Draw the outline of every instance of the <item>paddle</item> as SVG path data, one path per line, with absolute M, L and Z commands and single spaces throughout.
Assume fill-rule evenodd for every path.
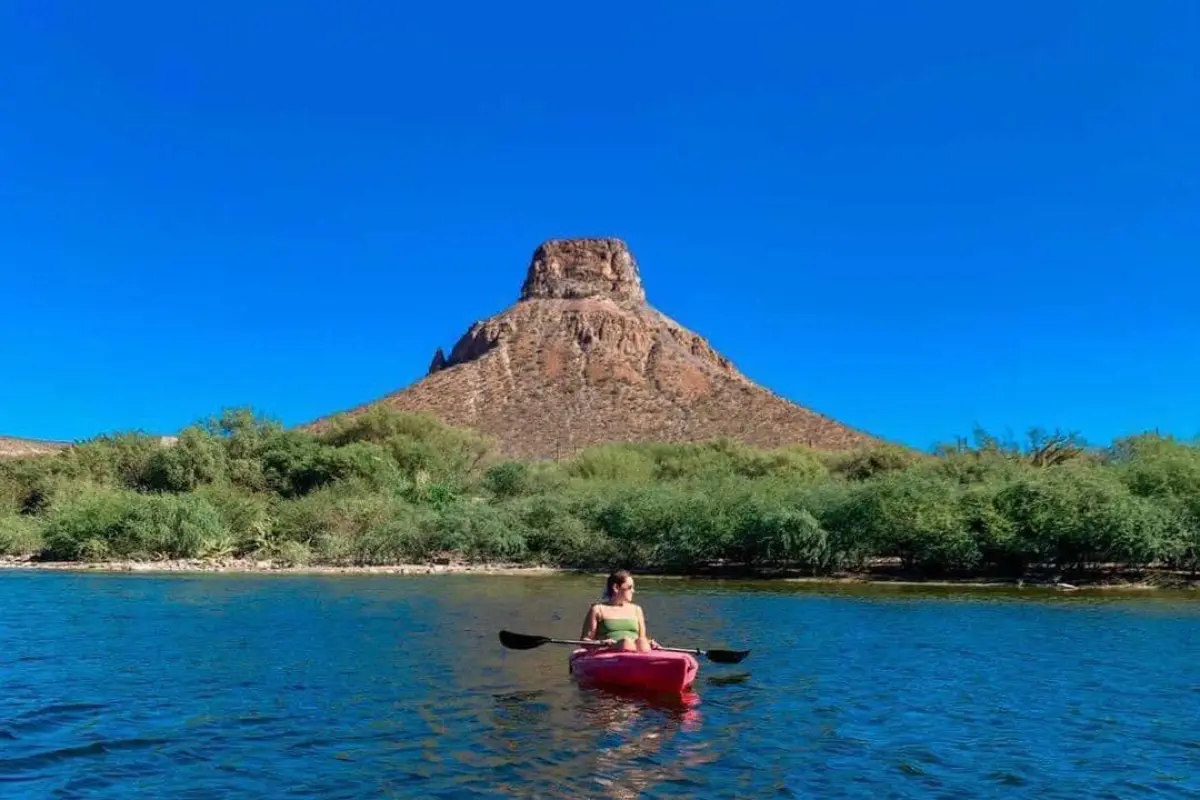
M 527 650 L 536 648 L 546 644 L 563 644 L 579 646 L 598 646 L 596 641 L 559 639 L 542 636 L 528 635 L 502 630 L 499 634 L 500 643 L 507 648 L 517 650 Z M 703 656 L 716 663 L 731 664 L 739 663 L 749 655 L 750 650 L 738 651 L 729 650 L 659 647 L 655 650 L 686 653 Z

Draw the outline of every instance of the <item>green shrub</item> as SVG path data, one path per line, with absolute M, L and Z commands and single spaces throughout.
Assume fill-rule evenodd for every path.
M 458 553 L 471 560 L 486 561 L 520 561 L 527 555 L 527 544 L 524 530 L 519 518 L 512 514 L 506 507 L 490 505 L 482 502 L 465 501 L 453 503 L 442 510 L 437 516 L 433 525 L 440 546 L 445 554 Z
M 0 555 L 7 556 L 26 556 L 38 554 L 43 550 L 44 543 L 38 522 L 31 517 L 18 515 L 0 510 Z
M 485 489 L 498 499 L 506 499 L 529 493 L 531 481 L 531 470 L 528 464 L 517 461 L 504 461 L 490 467 L 485 474 L 484 483 Z
M 278 543 L 276 547 L 270 554 L 275 561 L 284 566 L 301 567 L 311 565 L 313 558 L 313 553 L 310 547 L 302 542 L 294 541 L 283 541 Z
M 572 460 L 564 463 L 562 469 L 568 476 L 592 482 L 607 482 L 637 484 L 649 482 L 654 478 L 655 468 L 653 459 L 641 449 L 629 445 L 615 444 L 586 448 Z
M 861 481 L 890 472 L 901 472 L 913 466 L 919 461 L 919 457 L 913 452 L 894 445 L 881 445 L 843 453 L 834 453 L 826 456 L 826 462 L 830 471 L 836 475 L 852 481 Z
M 374 443 L 387 451 L 403 475 L 411 479 L 424 472 L 436 483 L 452 484 L 456 489 L 477 483 L 487 468 L 495 446 L 491 439 L 468 430 L 450 427 L 428 414 L 399 413 L 382 407 L 374 407 L 357 414 L 339 416 L 331 421 L 329 429 L 319 437 L 320 441 L 338 447 L 356 443 Z
M 73 480 L 85 480 L 92 483 L 117 488 L 137 488 L 150 460 L 161 448 L 160 437 L 138 432 L 100 435 L 54 455 L 54 470 L 57 474 Z
M 969 569 L 979 563 L 981 556 L 978 546 L 967 527 L 959 491 L 953 483 L 924 471 L 887 471 L 860 483 L 847 497 L 836 518 L 836 524 L 841 528 L 843 541 L 859 538 L 858 552 L 877 556 L 897 556 L 905 567 L 934 572 Z
M 1168 548 L 1169 519 L 1149 500 L 1133 495 L 1114 473 L 1093 468 L 1065 466 L 1049 469 L 1014 482 L 997 495 L 996 505 L 1012 524 L 1020 557 L 1025 562 L 1049 562 L 1061 568 L 1078 570 L 1095 563 L 1150 563 L 1161 557 Z
M 522 499 L 510 505 L 510 512 L 524 531 L 528 556 L 531 561 L 573 567 L 604 567 L 616 561 L 617 555 L 612 541 L 602 533 L 591 529 L 574 507 L 569 497 L 557 496 L 538 496 Z
M 56 505 L 46 516 L 44 534 L 47 555 L 61 560 L 104 559 L 194 558 L 210 552 L 228 540 L 230 534 L 213 504 L 199 494 L 175 495 L 171 494 L 145 495 L 126 490 L 98 487 L 77 494 Z
M 141 474 L 140 487 L 150 491 L 173 492 L 189 492 L 203 485 L 221 482 L 227 476 L 227 457 L 221 441 L 197 426 L 183 430 L 174 444 L 158 447 L 148 460 Z

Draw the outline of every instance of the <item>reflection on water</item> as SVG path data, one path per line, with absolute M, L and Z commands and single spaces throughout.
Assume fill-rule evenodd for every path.
M 642 579 L 639 594 L 655 636 L 667 645 L 752 648 L 751 658 L 735 666 L 703 662 L 694 693 L 676 702 L 580 686 L 567 674 L 569 647 L 550 645 L 531 651 L 507 651 L 496 641 L 499 629 L 572 638 L 599 586 L 578 578 L 201 576 L 0 573 L 0 602 L 12 612 L 0 630 L 0 791 L 5 798 L 128 798 L 137 793 L 169 798 L 360 797 L 961 797 L 1200 796 L 1200 692 L 1196 691 L 1200 605 L 1167 595 L 1129 600 L 1075 594 L 1035 600 L 981 592 L 849 591 Z
M 682 731 L 702 740 L 703 720 L 699 696 L 691 693 L 679 698 L 653 698 L 626 691 L 616 692 L 586 687 L 567 689 L 506 693 L 494 697 L 490 750 L 500 758 L 490 765 L 516 767 L 524 784 L 541 787 L 554 797 L 578 797 L 582 789 L 594 797 L 635 798 L 666 782 L 686 783 L 687 771 L 705 763 L 703 748 L 695 745 L 664 751 Z M 557 757 L 547 758 L 547 752 L 558 752 Z

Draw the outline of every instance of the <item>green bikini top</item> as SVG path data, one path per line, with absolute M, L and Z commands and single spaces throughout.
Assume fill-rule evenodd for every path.
M 598 625 L 597 635 L 601 639 L 621 639 L 626 638 L 637 639 L 639 627 L 637 618 L 619 618 L 615 619 L 601 618 Z

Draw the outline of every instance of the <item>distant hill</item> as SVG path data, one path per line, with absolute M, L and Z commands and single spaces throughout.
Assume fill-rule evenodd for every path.
M 785 399 L 751 381 L 701 337 L 649 306 L 636 260 L 623 240 L 609 238 L 551 240 L 536 248 L 517 302 L 502 313 L 472 325 L 446 356 L 439 347 L 426 376 L 417 383 L 346 412 L 351 415 L 379 405 L 401 411 L 428 412 L 450 424 L 471 428 L 496 437 L 505 455 L 516 458 L 552 458 L 570 456 L 586 446 L 614 442 L 680 442 L 727 438 L 766 448 L 799 444 L 823 450 L 842 450 L 881 443 L 875 437 Z M 329 425 L 329 416 L 303 427 L 319 432 Z
M 68 443 L 23 439 L 0 436 L 0 458 L 50 454 L 71 447 Z

